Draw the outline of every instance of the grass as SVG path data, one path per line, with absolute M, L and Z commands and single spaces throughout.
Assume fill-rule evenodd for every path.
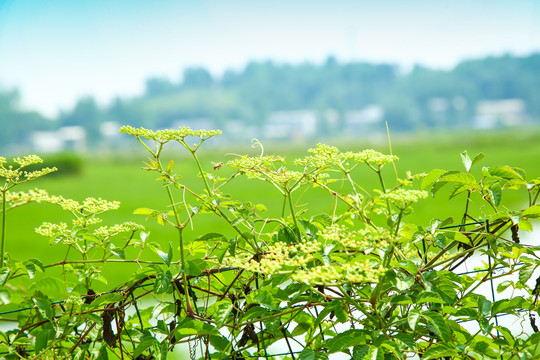
M 175 243 L 175 235 L 171 228 L 157 225 L 154 221 L 146 223 L 143 215 L 132 215 L 135 209 L 143 207 L 167 210 L 167 199 L 165 191 L 155 179 L 156 175 L 139 169 L 147 156 L 138 152 L 134 155 L 86 159 L 82 174 L 39 179 L 33 186 L 45 189 L 50 193 L 79 200 L 89 197 L 99 197 L 109 200 L 119 200 L 122 204 L 120 209 L 104 216 L 104 224 L 110 225 L 127 221 L 136 221 L 147 226 L 151 233 L 151 239 L 162 244 Z M 509 165 L 524 168 L 530 177 L 540 177 L 538 162 L 540 158 L 540 129 L 532 129 L 501 132 L 467 132 L 451 134 L 442 133 L 415 137 L 393 137 L 392 142 L 392 151 L 401 158 L 396 165 L 400 178 L 408 170 L 417 173 L 427 172 L 435 168 L 448 169 L 462 169 L 460 153 L 467 149 L 471 157 L 481 151 L 487 155 L 474 174 L 480 174 L 480 166 Z M 34 229 L 45 221 L 51 222 L 70 221 L 60 210 L 47 204 L 31 204 L 8 212 L 7 250 L 15 259 L 36 258 L 47 259 L 47 263 L 63 260 L 66 248 L 48 245 L 48 240 L 34 233 Z M 281 212 L 282 199 L 279 193 L 267 183 L 239 179 L 227 189 L 236 199 L 265 204 L 272 215 L 279 216 Z M 436 198 L 425 200 L 416 205 L 415 211 L 406 221 L 428 225 L 433 215 L 442 218 L 453 216 L 458 222 L 464 207 L 464 199 L 460 197 L 448 201 L 443 191 Z M 259 153 L 247 145 L 236 149 L 209 148 L 200 154 L 204 169 L 216 175 L 226 175 L 230 170 L 225 166 L 217 171 L 212 169 L 214 163 L 225 162 L 234 157 L 223 155 L 227 153 Z M 304 205 L 309 214 L 332 211 L 332 203 L 318 189 L 296 193 L 295 200 L 299 205 Z M 227 229 L 224 222 L 217 222 L 214 216 L 202 215 L 194 218 L 193 230 L 189 229 L 186 234 L 187 240 L 209 232 L 221 232 L 232 235 Z M 172 153 L 176 163 L 175 172 L 183 176 L 183 181 L 202 191 L 202 184 L 196 176 L 194 164 L 190 158 Z M 306 155 L 306 148 L 315 144 L 299 144 L 291 145 L 276 144 L 267 146 L 266 152 L 284 155 L 292 164 L 292 159 Z M 328 141 L 342 150 L 356 151 L 372 147 L 388 154 L 388 143 L 384 141 L 370 142 L 365 140 L 354 142 Z M 104 274 L 109 280 L 108 288 L 124 282 L 136 266 L 121 267 L 107 267 Z M 372 173 L 360 172 L 354 175 L 366 189 L 378 188 L 378 181 Z M 391 185 L 395 178 L 394 169 L 389 165 L 385 170 L 386 182 Z M 520 205 L 524 194 L 513 194 L 507 198 L 507 203 Z

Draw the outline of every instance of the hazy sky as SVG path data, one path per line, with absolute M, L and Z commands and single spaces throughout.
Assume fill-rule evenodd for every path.
M 308 61 L 320 63 L 332 54 L 342 61 L 351 60 L 394 63 L 407 68 L 416 63 L 436 68 L 450 68 L 465 59 L 508 53 L 519 55 L 540 51 L 540 0 L 370 0 L 290 0 L 286 1 L 224 0 L 0 0 L 0 88 L 19 88 L 24 106 L 54 114 L 60 109 L 70 109 L 79 96 L 93 95 L 104 105 L 115 96 L 130 96 L 140 94 L 144 88 L 144 80 L 150 76 L 163 76 L 177 82 L 184 67 L 197 65 L 206 67 L 218 76 L 226 68 L 240 69 L 250 60 L 270 60 L 295 63 Z

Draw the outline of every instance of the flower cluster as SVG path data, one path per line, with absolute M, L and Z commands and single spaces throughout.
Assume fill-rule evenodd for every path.
M 116 235 L 123 232 L 131 232 L 139 230 L 144 230 L 144 226 L 133 222 L 123 222 L 125 223 L 115 225 L 110 227 L 106 226 L 103 226 L 94 231 L 94 235 L 98 236 L 105 239 Z
M 278 162 L 282 162 L 285 160 L 281 157 L 271 155 L 255 157 L 250 157 L 246 155 L 239 158 L 229 161 L 227 165 L 238 169 L 242 172 L 247 174 L 251 174 L 259 172 L 265 172 L 270 171 L 274 163 Z
M 383 249 L 387 247 L 392 240 L 392 236 L 387 232 L 383 230 L 379 231 L 367 229 L 352 231 L 345 226 L 333 225 L 328 228 L 324 229 L 321 234 L 321 237 L 326 243 L 333 242 L 340 244 L 349 250 L 357 250 L 365 252 L 369 252 L 376 249 Z
M 366 150 L 359 152 L 348 152 L 342 153 L 335 147 L 319 143 L 315 149 L 309 149 L 308 152 L 314 154 L 314 155 L 295 160 L 295 164 L 322 169 L 334 165 L 341 166 L 344 162 L 353 161 L 356 163 L 365 163 L 372 166 L 382 167 L 385 164 L 392 162 L 397 161 L 399 157 L 392 155 L 386 155 L 371 149 Z
M 28 172 L 21 169 L 25 167 L 43 162 L 42 158 L 36 155 L 26 155 L 28 156 L 13 158 L 13 162 L 20 166 L 14 168 L 14 166 L 10 165 L 6 167 L 4 166 L 7 162 L 6 158 L 0 156 L 0 177 L 5 178 L 8 182 L 15 183 L 20 183 L 32 180 L 55 171 L 58 171 L 56 167 L 51 168 L 47 167 L 40 170 L 32 171 Z
M 388 201 L 393 204 L 397 207 L 402 210 L 421 199 L 427 198 L 428 194 L 426 191 L 420 190 L 407 190 L 400 188 L 401 189 L 396 189 L 380 195 L 381 199 Z
M 109 201 L 99 198 L 98 199 L 92 198 L 88 198 L 84 200 L 82 204 L 75 200 L 63 198 L 62 196 L 51 196 L 45 200 L 51 203 L 60 205 L 63 209 L 72 213 L 75 215 L 83 215 L 87 216 L 100 214 L 110 210 L 115 210 L 119 208 L 120 204 L 118 201 Z
M 294 164 L 316 168 L 324 168 L 329 166 L 333 164 L 339 164 L 343 160 L 342 155 L 339 150 L 335 147 L 323 144 L 318 144 L 315 149 L 309 149 L 308 152 L 314 154 L 314 155 L 306 157 L 302 159 L 296 159 Z
M 202 140 L 206 140 L 214 136 L 222 134 L 221 130 L 193 130 L 188 127 L 182 127 L 176 130 L 175 129 L 159 130 L 155 131 L 143 128 L 144 127 L 134 128 L 130 126 L 123 126 L 120 130 L 120 132 L 140 138 L 144 138 L 154 140 L 161 143 L 165 143 L 169 141 L 182 141 L 185 137 L 192 136 L 198 137 Z
M 316 241 L 305 241 L 295 244 L 287 244 L 283 242 L 277 242 L 270 246 L 265 253 L 257 260 L 254 258 L 249 259 L 244 257 L 240 257 L 232 259 L 232 265 L 251 271 L 269 275 L 277 272 L 295 269 L 303 267 L 309 262 L 313 260 L 313 254 L 321 250 L 321 244 Z
M 37 202 L 46 201 L 50 198 L 48 194 L 45 190 L 35 189 L 26 192 L 20 191 L 22 192 L 6 192 L 5 197 L 6 195 L 6 201 L 9 208 L 14 208 L 26 204 L 30 202 Z M 0 199 L 2 198 L 2 194 L 0 192 Z
M 296 281 L 306 283 L 312 285 L 342 285 L 348 283 L 359 283 L 370 282 L 375 283 L 379 281 L 379 278 L 387 271 L 381 265 L 375 264 L 371 264 L 369 260 L 365 260 L 364 262 L 352 264 L 347 263 L 318 266 L 309 269 L 297 271 L 291 275 L 292 279 Z
M 42 224 L 42 225 L 35 229 L 36 233 L 43 236 L 60 241 L 65 244 L 71 244 L 75 243 L 77 239 L 73 236 L 66 223 L 55 224 L 47 222 Z

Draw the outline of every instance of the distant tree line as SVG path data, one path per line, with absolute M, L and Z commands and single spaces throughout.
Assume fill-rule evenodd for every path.
M 480 100 L 519 98 L 525 102 L 528 115 L 533 119 L 540 119 L 540 53 L 522 57 L 508 55 L 464 61 L 451 70 L 439 70 L 418 66 L 403 75 L 399 67 L 391 64 L 343 63 L 330 56 L 323 64 L 306 63 L 297 65 L 275 63 L 271 61 L 250 63 L 240 71 L 227 70 L 220 78 L 212 76 L 205 68 L 187 68 L 178 80 L 154 77 L 146 80 L 144 94 L 134 98 L 117 98 L 108 107 L 100 107 L 92 97 L 80 99 L 71 110 L 63 113 L 53 121 L 47 121 L 38 113 L 20 111 L 17 105 L 17 91 L 0 92 L 0 117 L 1 121 L 0 146 L 13 142 L 24 141 L 29 129 L 42 129 L 61 126 L 80 125 L 86 127 L 89 143 L 99 143 L 101 124 L 107 121 L 151 128 L 165 128 L 182 119 L 209 119 L 218 127 L 233 119 L 248 125 L 262 126 L 272 111 L 310 109 L 323 113 L 331 108 L 341 115 L 350 110 L 357 110 L 371 104 L 379 104 L 384 110 L 384 118 L 395 131 L 409 131 L 420 129 L 467 127 L 474 115 L 475 105 Z M 443 99 L 453 105 L 442 113 L 433 113 L 433 101 Z

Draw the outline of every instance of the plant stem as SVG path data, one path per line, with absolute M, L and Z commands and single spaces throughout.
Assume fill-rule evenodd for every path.
M 6 190 L 4 189 L 1 191 L 2 195 L 2 226 L 1 233 L 0 254 L 0 268 L 4 268 L 4 259 L 5 239 L 6 217 Z

